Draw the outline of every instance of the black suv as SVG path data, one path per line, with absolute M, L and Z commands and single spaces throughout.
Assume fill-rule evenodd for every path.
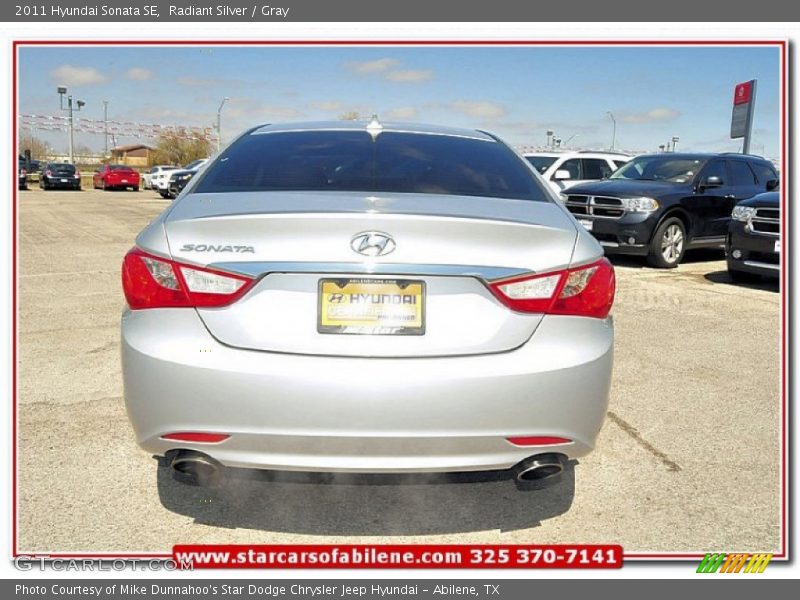
M 733 208 L 738 202 L 770 189 L 777 184 L 777 173 L 770 162 L 760 157 L 733 153 L 715 154 L 663 153 L 638 156 L 602 181 L 575 185 L 560 195 L 568 209 L 598 240 L 607 252 L 646 256 L 650 265 L 661 268 L 674 268 L 680 263 L 687 248 L 724 246 Z
M 745 282 L 757 280 L 761 276 L 775 278 L 779 277 L 780 259 L 780 194 L 776 190 L 761 194 L 737 204 L 733 211 L 726 243 L 726 252 L 728 272 L 733 281 Z

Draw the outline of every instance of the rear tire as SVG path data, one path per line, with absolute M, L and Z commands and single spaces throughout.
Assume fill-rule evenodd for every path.
M 656 268 L 666 269 L 678 267 L 684 256 L 686 247 L 686 229 L 682 220 L 676 217 L 669 217 L 662 222 L 656 230 L 651 241 L 647 263 Z

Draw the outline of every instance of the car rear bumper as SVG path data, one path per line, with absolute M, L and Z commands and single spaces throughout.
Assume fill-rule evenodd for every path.
M 81 185 L 81 178 L 68 177 L 66 181 L 62 181 L 63 178 L 52 178 L 44 177 L 42 180 L 43 184 L 52 189 L 78 189 Z
M 159 456 L 176 449 L 192 449 L 206 453 L 226 466 L 305 471 L 406 472 L 469 471 L 504 469 L 535 453 L 554 452 L 577 458 L 591 451 L 607 411 L 613 352 L 613 321 L 547 315 L 530 341 L 514 351 L 488 355 L 418 359 L 346 358 L 273 353 L 236 349 L 219 344 L 208 332 L 193 309 L 152 309 L 125 312 L 122 319 L 122 357 L 126 406 L 140 446 Z M 218 444 L 167 441 L 161 437 L 169 432 L 224 432 L 232 437 Z M 574 441 L 564 444 L 533 447 L 516 447 L 506 440 L 509 436 L 557 435 Z

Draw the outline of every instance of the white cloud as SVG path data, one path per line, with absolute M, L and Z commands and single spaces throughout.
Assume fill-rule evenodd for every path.
M 400 65 L 402 63 L 398 59 L 388 58 L 384 58 L 371 61 L 355 61 L 346 63 L 346 67 L 350 70 L 358 74 L 366 74 L 381 73 Z
M 96 69 L 92 67 L 79 67 L 66 64 L 58 67 L 51 72 L 51 76 L 59 84 L 68 86 L 73 85 L 85 85 L 100 84 L 105 82 L 108 79 Z
M 677 118 L 682 113 L 675 109 L 664 107 L 657 107 L 645 112 L 631 113 L 620 113 L 619 118 L 622 122 L 638 124 L 668 121 Z
M 145 81 L 149 80 L 153 78 L 154 74 L 151 70 L 145 68 L 139 67 L 133 67 L 127 71 L 126 75 L 128 79 L 136 81 Z
M 475 101 L 459 100 L 452 103 L 451 107 L 455 110 L 470 117 L 482 119 L 496 119 L 506 115 L 506 110 L 504 106 L 500 104 L 488 101 Z
M 400 83 L 420 83 L 431 80 L 433 77 L 433 70 L 395 70 L 385 74 L 384 78 L 387 80 Z
M 417 109 L 412 106 L 407 106 L 403 107 L 399 107 L 386 111 L 384 115 L 380 116 L 393 120 L 411 120 L 417 118 Z

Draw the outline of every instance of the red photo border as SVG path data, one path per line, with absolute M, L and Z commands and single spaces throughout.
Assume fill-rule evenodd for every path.
M 43 46 L 354 46 L 483 46 L 548 47 L 701 46 L 773 46 L 780 49 L 781 120 L 780 141 L 781 180 L 789 182 L 788 145 L 788 40 L 631 40 L 627 41 L 581 40 L 317 40 L 185 40 L 82 40 L 13 40 L 12 45 L 12 147 L 14 151 L 15 171 L 18 152 L 18 51 L 20 47 Z M 171 559 L 172 553 L 68 553 L 34 554 L 20 553 L 18 546 L 18 475 L 17 470 L 18 448 L 18 388 L 18 298 L 17 294 L 18 276 L 18 190 L 15 176 L 12 209 L 12 384 L 13 388 L 12 411 L 12 465 L 13 479 L 12 502 L 12 556 L 44 557 L 58 559 L 147 559 Z M 787 185 L 782 185 L 780 189 L 781 223 L 780 236 L 783 255 L 780 265 L 781 331 L 781 515 L 780 551 L 773 556 L 773 560 L 788 560 L 788 368 L 788 276 L 787 259 L 789 255 Z M 638 553 L 624 553 L 625 560 L 700 560 L 706 553 Z

